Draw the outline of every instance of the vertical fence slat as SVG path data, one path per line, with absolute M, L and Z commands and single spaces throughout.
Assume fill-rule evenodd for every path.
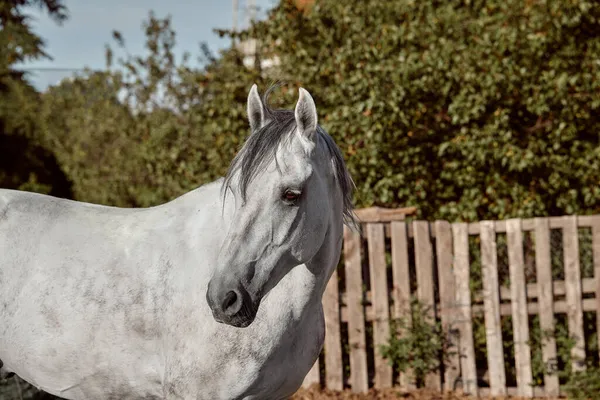
M 338 284 L 338 275 L 336 270 L 329 281 L 323 297 L 323 305 L 326 328 L 325 345 L 325 369 L 326 387 L 331 390 L 343 390 L 343 368 L 341 342 L 340 321 L 339 293 Z
M 532 379 L 531 356 L 529 342 L 529 331 L 527 307 L 526 286 L 524 271 L 523 236 L 521 226 L 521 219 L 507 219 L 506 224 L 508 250 L 511 302 L 516 374 L 519 395 L 526 397 L 533 397 Z
M 320 382 L 319 359 L 317 359 L 315 363 L 307 375 L 306 375 L 302 385 L 305 388 L 309 388 L 312 386 L 320 383 Z
M 417 296 L 422 306 L 429 310 L 429 317 L 435 319 L 435 301 L 433 267 L 433 255 L 429 229 L 429 222 L 425 221 L 413 221 L 415 252 L 415 264 L 417 280 Z M 425 387 L 440 390 L 441 388 L 440 376 L 439 371 L 427 374 L 425 378 Z
M 596 314 L 597 322 L 597 332 L 598 348 L 600 352 L 600 216 L 594 216 L 592 226 L 592 249 L 593 253 L 594 275 L 595 280 L 596 284 L 596 289 L 595 294 L 597 307 L 596 305 L 597 312 Z
M 446 366 L 445 366 L 443 386 L 444 390 L 453 390 L 460 375 L 460 371 L 459 358 L 457 353 L 458 349 L 458 336 L 455 324 L 456 319 L 455 296 L 455 280 L 452 262 L 452 234 L 450 224 L 446 221 L 436 221 L 434 226 L 436 238 L 436 252 L 440 298 L 440 314 L 443 331 L 446 335 L 448 342 L 448 348 L 449 354 Z
M 456 301 L 458 309 L 458 327 L 460 338 L 459 352 L 461 359 L 461 373 L 463 385 L 463 390 L 465 393 L 477 396 L 478 392 L 477 376 L 475 358 L 472 318 L 471 299 L 471 295 L 469 286 L 470 278 L 469 258 L 468 235 L 468 225 L 465 223 L 452 223 L 453 236 Z
M 352 391 L 356 393 L 366 393 L 368 390 L 368 372 L 366 350 L 365 327 L 365 322 L 363 302 L 363 286 L 361 268 L 361 238 L 360 234 L 351 230 L 347 227 L 344 227 L 344 250 L 346 281 L 348 320 L 348 335 L 350 367 L 350 379 Z
M 584 369 L 585 355 L 585 340 L 583 324 L 582 294 L 580 265 L 579 258 L 579 248 L 577 224 L 577 216 L 564 216 L 563 239 L 565 280 L 568 326 L 569 330 L 569 334 L 575 341 L 575 346 L 571 349 L 572 365 L 573 370 L 576 371 Z
M 405 222 L 393 221 L 391 224 L 391 242 L 392 264 L 393 288 L 392 299 L 393 297 L 393 318 L 398 319 L 403 318 L 409 327 L 411 323 L 410 297 L 411 297 L 407 231 L 407 227 Z M 399 380 L 400 387 L 407 389 L 412 389 L 415 387 L 411 377 L 412 371 L 408 370 L 404 373 L 400 373 Z M 397 333 L 402 336 L 402 330 Z
M 504 367 L 504 356 L 500 314 L 500 302 L 498 273 L 497 252 L 495 230 L 495 225 L 494 221 L 480 221 L 480 240 L 483 288 L 484 312 L 486 336 L 487 355 L 490 385 L 490 391 L 492 396 L 506 396 L 506 379 Z
M 544 383 L 546 394 L 552 397 L 557 397 L 559 394 L 559 382 L 557 372 L 557 353 L 556 342 L 554 336 L 554 304 L 551 263 L 550 236 L 549 220 L 546 218 L 535 218 L 534 222 L 535 254 L 536 269 L 538 296 L 540 328 L 542 332 L 542 357 L 544 364 Z M 545 332 L 551 333 L 546 337 Z
M 388 293 L 385 248 L 385 237 L 384 224 L 380 223 L 369 223 L 367 226 L 367 237 L 368 245 L 372 303 L 374 312 L 373 331 L 373 346 L 375 367 L 374 384 L 375 388 L 388 388 L 392 386 L 392 369 L 387 360 L 382 357 L 380 350 L 380 346 L 389 343 L 389 312 Z

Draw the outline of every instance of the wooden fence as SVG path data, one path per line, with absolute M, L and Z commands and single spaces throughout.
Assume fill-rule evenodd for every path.
M 570 355 L 585 359 L 584 312 L 598 310 L 600 303 L 600 249 L 600 216 L 570 216 L 467 223 L 430 222 L 417 220 L 407 223 L 403 217 L 413 209 L 389 210 L 360 210 L 362 235 L 346 229 L 344 237 L 343 264 L 334 274 L 327 287 L 323 301 L 326 324 L 324 352 L 304 381 L 304 386 L 317 384 L 336 391 L 349 386 L 354 392 L 366 392 L 371 387 L 382 388 L 401 386 L 410 389 L 414 384 L 401 374 L 397 374 L 378 351 L 379 345 L 388 344 L 390 318 L 409 317 L 410 298 L 414 295 L 422 304 L 431 306 L 448 335 L 448 339 L 456 351 L 440 371 L 425 378 L 425 387 L 443 390 L 461 388 L 468 393 L 483 395 L 518 395 L 526 397 L 559 395 L 559 381 L 555 373 L 544 372 L 543 383 L 532 384 L 532 350 L 530 346 L 530 316 L 538 315 L 541 330 L 553 329 L 557 314 L 566 314 L 569 334 L 576 341 Z M 479 384 L 475 356 L 473 319 L 482 318 L 485 328 L 488 388 Z M 512 317 L 516 387 L 507 387 L 501 319 L 504 315 Z M 580 266 L 579 232 L 581 228 L 590 230 L 593 259 L 593 277 L 582 277 Z M 470 276 L 473 272 L 473 262 L 470 258 L 470 243 L 475 238 L 478 247 L 482 287 L 475 293 L 470 290 Z M 556 365 L 557 347 L 556 339 L 548 338 L 541 347 L 542 357 L 546 366 Z M 499 281 L 498 239 L 501 234 L 504 241 L 509 286 Z M 552 280 L 551 254 L 556 252 L 555 247 L 561 247 L 564 279 Z M 532 238 L 534 256 L 524 251 L 524 235 Z M 552 230 L 561 230 L 562 241 L 551 243 Z M 533 267 L 535 278 L 525 279 L 526 263 Z M 573 361 L 571 367 L 575 370 L 584 368 L 581 362 Z M 600 313 L 596 313 L 596 325 L 600 334 Z

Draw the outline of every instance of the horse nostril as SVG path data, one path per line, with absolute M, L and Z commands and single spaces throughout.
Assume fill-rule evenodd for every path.
M 223 301 L 222 305 L 223 309 L 226 312 L 230 312 L 235 313 L 238 311 L 236 310 L 229 310 L 233 307 L 234 307 L 238 299 L 238 294 L 234 291 L 229 291 L 226 295 Z

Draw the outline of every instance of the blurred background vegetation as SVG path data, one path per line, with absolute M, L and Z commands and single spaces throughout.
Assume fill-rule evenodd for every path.
M 3 1 L 0 64 L 0 186 L 38 191 L 89 202 L 131 207 L 147 206 L 164 202 L 222 175 L 248 133 L 244 109 L 248 89 L 254 81 L 263 89 L 278 79 L 285 83 L 273 100 L 277 106 L 293 106 L 299 84 L 309 89 L 317 102 L 321 122 L 342 148 L 358 188 L 356 205 L 417 206 L 420 218 L 463 221 L 600 212 L 600 78 L 600 5 L 593 1 L 492 0 L 480 1 L 386 1 L 282 0 L 266 17 L 243 32 L 219 31 L 242 42 L 258 39 L 254 62 L 244 62 L 245 56 L 236 45 L 216 55 L 207 51 L 176 60 L 172 52 L 176 39 L 169 17 L 149 15 L 143 26 L 147 39 L 145 54 L 128 54 L 124 37 L 114 31 L 114 42 L 106 48 L 107 70 L 86 72 L 38 93 L 12 65 L 25 58 L 45 57 L 44 44 L 19 17 L 27 6 L 40 5 L 59 23 L 66 15 L 59 0 Z M 205 59 L 203 69 L 190 68 L 187 61 L 194 55 Z
M 34 191 L 77 200 L 126 207 L 144 207 L 163 203 L 222 175 L 249 132 L 245 112 L 247 92 L 254 82 L 263 90 L 274 81 L 285 82 L 272 101 L 276 107 L 292 107 L 300 85 L 310 90 L 317 104 L 320 121 L 341 147 L 358 189 L 355 200 L 357 206 L 417 206 L 417 218 L 456 221 L 600 213 L 600 3 L 582 0 L 345 0 L 282 0 L 264 18 L 242 32 L 218 31 L 238 43 L 256 43 L 256 49 L 250 61 L 237 44 L 215 55 L 208 50 L 176 60 L 173 51 L 176 40 L 170 17 L 150 14 L 143 25 L 146 36 L 145 54 L 129 54 L 123 35 L 113 31 L 113 42 L 105 48 L 106 69 L 85 72 L 39 92 L 15 65 L 21 61 L 46 57 L 44 40 L 33 32 L 24 13 L 28 7 L 43 7 L 58 24 L 68 17 L 62 0 L 2 0 L 0 4 L 0 187 Z M 203 68 L 189 67 L 190 56 L 204 59 Z

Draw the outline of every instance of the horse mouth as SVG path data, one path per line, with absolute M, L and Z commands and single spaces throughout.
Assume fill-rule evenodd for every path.
M 255 315 L 251 316 L 242 316 L 237 314 L 230 317 L 221 317 L 214 315 L 213 316 L 216 322 L 234 327 L 239 328 L 245 328 L 249 326 L 253 323 L 255 319 Z

